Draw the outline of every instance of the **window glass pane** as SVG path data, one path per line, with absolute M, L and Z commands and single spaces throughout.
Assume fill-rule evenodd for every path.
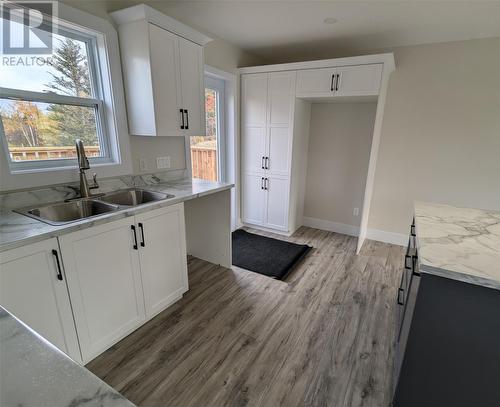
M 87 155 L 91 157 L 103 157 L 103 150 L 97 135 L 96 112 L 95 107 L 77 106 L 60 104 L 0 99 L 0 115 L 10 155 L 12 161 L 22 161 L 68 159 L 76 157 L 75 141 L 78 137 L 83 141 Z
M 205 88 L 206 132 L 207 136 L 197 136 L 191 137 L 190 143 L 191 149 L 192 173 L 193 178 L 199 178 L 214 181 L 218 181 L 218 154 L 217 150 L 218 136 L 218 95 L 216 90 Z
M 53 45 L 54 49 L 52 55 L 45 56 L 15 55 L 10 56 L 6 55 L 2 56 L 2 62 L 0 66 L 0 87 L 39 92 L 52 92 L 64 95 L 83 97 L 92 97 L 91 77 L 89 71 L 89 63 L 87 43 L 57 34 L 53 34 Z M 22 33 L 22 29 L 12 31 Z M 18 25 L 22 28 L 22 24 L 14 23 Z

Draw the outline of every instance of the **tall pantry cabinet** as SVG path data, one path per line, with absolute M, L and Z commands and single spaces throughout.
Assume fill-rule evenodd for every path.
M 296 71 L 247 74 L 242 75 L 241 82 L 242 102 L 241 106 L 242 128 L 241 156 L 242 170 L 242 222 L 288 233 L 290 228 L 291 216 L 295 211 L 290 211 L 290 203 L 295 201 L 289 197 L 296 192 L 291 188 L 292 160 L 295 138 L 308 135 L 294 135 L 294 126 Z M 298 165 L 299 161 L 293 159 L 293 165 Z

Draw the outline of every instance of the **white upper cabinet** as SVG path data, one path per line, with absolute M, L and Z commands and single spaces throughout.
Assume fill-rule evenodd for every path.
M 0 253 L 0 304 L 33 329 L 73 359 L 81 363 L 81 356 L 66 283 L 66 278 L 63 267 L 61 256 L 56 237 L 48 240 Z
M 371 64 L 369 65 L 350 66 L 338 67 L 337 70 L 336 96 L 363 96 L 378 95 L 381 81 L 383 64 Z
M 150 52 L 152 90 L 154 105 L 149 115 L 140 117 L 136 120 L 129 120 L 129 127 L 132 135 L 143 135 L 176 136 L 181 135 L 181 127 L 182 117 L 180 111 L 182 105 L 181 82 L 179 65 L 178 36 L 152 24 L 148 24 L 151 47 Z M 133 80 L 130 87 L 140 86 L 140 80 Z M 134 117 L 135 110 L 130 106 L 130 117 Z M 154 131 L 146 132 L 149 127 Z M 126 105 L 131 106 L 128 100 Z M 142 126 L 145 131 L 140 131 Z M 149 120 L 145 120 L 145 116 L 149 118 Z
M 184 124 L 186 135 L 193 136 L 205 135 L 206 130 L 204 102 L 205 98 L 203 48 L 196 44 L 183 38 L 179 38 L 179 51 L 182 103 L 182 107 L 185 111 L 184 112 L 185 123 Z
M 299 70 L 297 73 L 297 82 L 296 97 L 331 97 L 335 90 L 336 68 L 324 68 L 322 69 L 311 69 Z
M 290 176 L 292 143 L 293 121 L 295 95 L 296 77 L 296 72 L 277 72 L 269 74 L 268 95 L 269 102 L 268 103 L 267 154 L 265 156 L 265 169 L 269 175 L 277 175 Z
M 383 64 L 368 64 L 366 65 L 344 66 L 332 68 L 310 69 L 299 70 L 297 73 L 297 81 L 296 96 L 303 98 L 316 98 L 348 96 L 369 96 L 378 95 L 381 79 Z
M 267 106 L 268 84 L 268 73 L 264 74 L 256 74 L 244 75 L 242 78 L 242 102 L 241 106 L 242 124 L 242 168 L 244 172 L 260 173 L 264 171 L 264 162 L 267 150 Z
M 142 4 L 111 13 L 112 17 L 118 24 L 130 135 L 143 136 L 178 136 L 205 135 L 204 82 L 204 68 L 203 47 L 211 39 L 183 24 L 145 5 Z

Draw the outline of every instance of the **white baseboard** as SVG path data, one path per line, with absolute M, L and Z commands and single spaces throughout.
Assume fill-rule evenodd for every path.
M 352 225 L 309 217 L 303 217 L 303 225 L 309 227 L 333 232 L 358 237 L 359 235 L 359 227 Z M 366 239 L 374 240 L 378 241 L 402 246 L 406 246 L 408 239 L 408 235 L 397 233 L 374 229 L 368 229 L 367 232 Z
M 367 239 L 379 241 L 383 242 L 402 246 L 406 246 L 408 242 L 408 236 L 404 234 L 397 233 L 391 232 L 375 229 L 368 229 L 366 237 Z
M 303 225 L 309 227 L 333 232 L 357 237 L 359 234 L 359 227 L 351 225 L 336 222 L 304 216 L 303 219 Z

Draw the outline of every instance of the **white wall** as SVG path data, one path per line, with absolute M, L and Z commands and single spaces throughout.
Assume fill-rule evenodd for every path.
M 369 223 L 369 228 L 406 234 L 411 220 L 413 203 L 417 200 L 491 209 L 500 209 L 500 38 L 406 47 L 395 49 L 396 67 L 390 79 L 386 103 Z
M 311 115 L 304 215 L 305 217 L 359 227 L 360 221 L 360 216 L 353 216 L 353 210 L 356 206 L 361 212 L 376 110 L 376 102 L 368 103 L 340 103 L 312 104 Z

